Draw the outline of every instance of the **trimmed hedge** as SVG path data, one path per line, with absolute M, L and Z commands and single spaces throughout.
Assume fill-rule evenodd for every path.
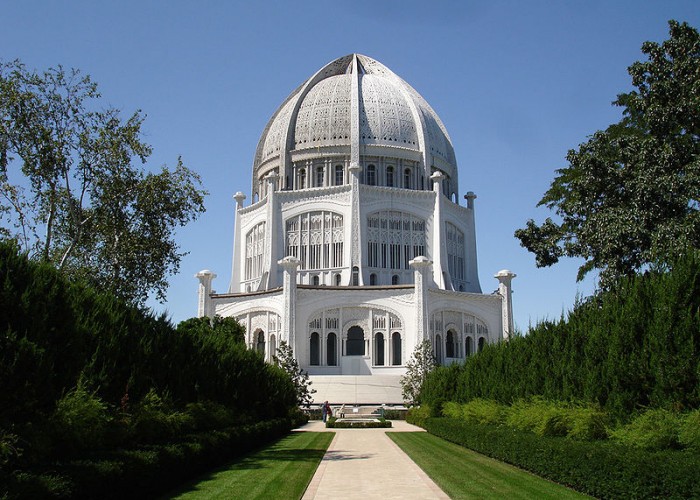
M 93 455 L 87 458 L 53 464 L 50 468 L 28 472 L 19 472 L 0 479 L 7 482 L 7 499 L 34 498 L 114 499 L 123 498 L 150 498 L 164 493 L 185 481 L 284 435 L 290 430 L 289 419 L 275 419 L 255 424 L 189 435 L 176 442 L 166 444 L 142 446 L 132 450 L 119 450 Z M 0 499 L 6 493 L 0 489 Z
M 327 420 L 326 424 L 326 428 L 392 428 L 392 422 L 380 418 L 378 422 L 359 421 L 338 421 L 336 418 L 332 417 Z
M 511 428 L 472 424 L 453 418 L 425 418 L 422 426 L 429 432 L 444 439 L 491 457 L 530 471 L 538 475 L 598 498 L 700 498 L 700 454 L 692 451 L 651 451 L 603 441 L 583 442 L 562 438 L 537 436 L 533 433 L 520 431 Z

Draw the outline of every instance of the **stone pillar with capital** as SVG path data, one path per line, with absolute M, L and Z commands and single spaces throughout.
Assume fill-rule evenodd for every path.
M 502 312 L 503 338 L 507 342 L 514 331 L 514 326 L 512 306 L 512 288 L 511 283 L 513 278 L 517 276 L 516 274 L 504 268 L 493 276 L 499 281 L 498 293 L 502 298 Z
M 291 348 L 296 358 L 295 318 L 296 314 L 297 272 L 300 262 L 296 257 L 291 256 L 287 256 L 276 263 L 283 268 L 283 308 L 281 320 L 282 324 L 282 335 L 280 340 L 286 340 Z
M 428 286 L 431 268 L 433 263 L 427 258 L 423 256 L 418 256 L 408 263 L 414 270 L 414 304 L 416 312 L 416 346 L 424 340 L 428 339 L 428 331 L 427 324 L 428 318 L 427 301 Z
M 198 301 L 198 308 L 197 317 L 214 317 L 213 304 L 211 299 L 212 287 L 212 281 L 217 275 L 208 270 L 203 270 L 193 276 L 199 280 Z
M 436 171 L 430 177 L 433 182 L 433 190 L 436 194 L 435 199 L 433 218 L 432 244 L 433 250 L 432 256 L 434 260 L 433 273 L 433 279 L 439 288 L 445 290 L 451 290 L 452 288 L 449 272 L 447 272 L 447 256 L 446 239 L 444 234 L 443 219 L 441 214 L 444 201 L 442 187 L 442 183 L 445 176 L 442 172 Z
M 239 212 L 243 207 L 243 203 L 246 198 L 245 194 L 239 191 L 232 197 L 236 202 L 234 229 L 234 239 L 231 281 L 229 285 L 229 293 L 233 293 L 240 292 L 241 276 L 241 269 L 242 265 L 241 258 L 241 253 L 244 248 L 244 243 L 241 239 L 241 225 Z

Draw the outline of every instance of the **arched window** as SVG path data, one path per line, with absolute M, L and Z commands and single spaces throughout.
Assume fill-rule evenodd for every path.
M 448 330 L 446 337 L 446 358 L 452 358 L 456 357 L 455 354 L 455 334 L 452 330 Z
M 265 335 L 263 331 L 259 331 L 257 335 L 257 341 L 256 350 L 263 355 L 264 355 L 265 351 Z
M 443 363 L 442 346 L 442 340 L 440 335 L 439 334 L 435 336 L 435 355 L 437 364 L 441 365 Z
M 312 332 L 310 338 L 310 365 L 314 366 L 318 366 L 320 363 L 320 345 L 319 334 L 316 332 Z
M 378 366 L 384 366 L 384 335 L 380 332 L 375 334 L 375 357 L 374 364 Z
M 365 350 L 364 333 L 363 329 L 358 326 L 352 326 L 348 331 L 346 345 L 346 354 L 349 356 L 362 356 L 365 354 Z
M 395 186 L 394 185 L 394 167 L 389 165 L 386 169 L 386 186 L 391 187 Z
M 399 283 L 399 276 L 397 275 L 393 275 L 392 278 L 392 285 L 398 285 Z
M 312 278 L 312 284 L 315 286 L 319 286 L 320 283 L 320 279 L 318 275 L 314 275 Z
M 336 286 L 340 286 L 341 284 L 341 275 L 340 273 L 336 273 L 335 276 L 335 284 Z
M 377 285 L 377 276 L 375 273 L 371 273 L 373 274 L 370 274 L 370 285 L 373 286 Z
M 465 340 L 465 354 L 466 356 L 470 356 L 474 353 L 473 341 L 472 337 L 467 336 Z
M 407 168 L 404 171 L 404 188 L 408 189 L 412 189 L 412 174 L 411 169 Z
M 335 333 L 329 333 L 327 337 L 327 355 L 326 357 L 328 366 L 337 366 L 337 337 Z
M 336 165 L 335 168 L 335 184 L 336 186 L 341 185 L 344 183 L 344 170 L 343 165 Z
M 305 188 L 306 180 L 306 173 L 305 169 L 301 169 L 299 172 L 299 179 L 298 187 L 299 189 L 303 189 Z
M 485 339 L 484 337 L 480 337 L 478 341 L 478 352 L 480 352 L 483 350 L 485 343 Z
M 352 269 L 352 282 L 353 286 L 359 286 L 359 268 L 355 265 Z
M 369 185 L 376 185 L 376 169 L 375 165 L 371 164 L 367 166 L 366 177 L 366 183 Z
M 316 187 L 322 187 L 324 184 L 324 168 L 322 167 L 317 167 L 316 170 Z
M 392 365 L 402 365 L 401 354 L 402 349 L 401 344 L 401 336 L 399 332 L 394 332 L 392 335 Z

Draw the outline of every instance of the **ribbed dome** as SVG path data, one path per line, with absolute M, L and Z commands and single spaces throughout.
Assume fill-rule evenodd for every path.
M 446 172 L 455 180 L 457 175 L 455 156 L 450 138 L 441 120 L 425 100 L 409 85 L 385 66 L 366 56 L 351 53 L 328 64 L 291 93 L 270 119 L 259 141 L 253 165 L 253 182 L 272 170 L 285 171 L 292 161 L 292 154 L 341 154 L 345 151 L 350 157 L 352 148 L 357 148 L 357 157 L 371 155 L 386 156 L 395 153 L 399 157 L 414 157 L 427 168 L 434 166 Z

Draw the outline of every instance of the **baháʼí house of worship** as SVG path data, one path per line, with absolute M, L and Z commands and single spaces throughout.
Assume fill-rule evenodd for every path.
M 498 293 L 483 294 L 477 273 L 474 192 L 468 192 L 460 205 L 457 163 L 451 140 L 442 121 L 419 93 L 380 62 L 363 55 L 353 54 L 331 61 L 293 91 L 272 116 L 262 134 L 253 161 L 251 203 L 242 192 L 236 192 L 232 277 L 226 294 L 212 291 L 213 272 L 198 272 L 199 286 L 198 316 L 234 316 L 246 327 L 247 343 L 270 360 L 282 340 L 290 344 L 301 367 L 309 372 L 317 390 L 316 400 L 337 403 L 401 403 L 398 380 L 415 347 L 425 338 L 431 341 L 438 362 L 446 364 L 464 359 L 488 343 L 507 339 L 513 329 L 510 270 L 497 272 Z

